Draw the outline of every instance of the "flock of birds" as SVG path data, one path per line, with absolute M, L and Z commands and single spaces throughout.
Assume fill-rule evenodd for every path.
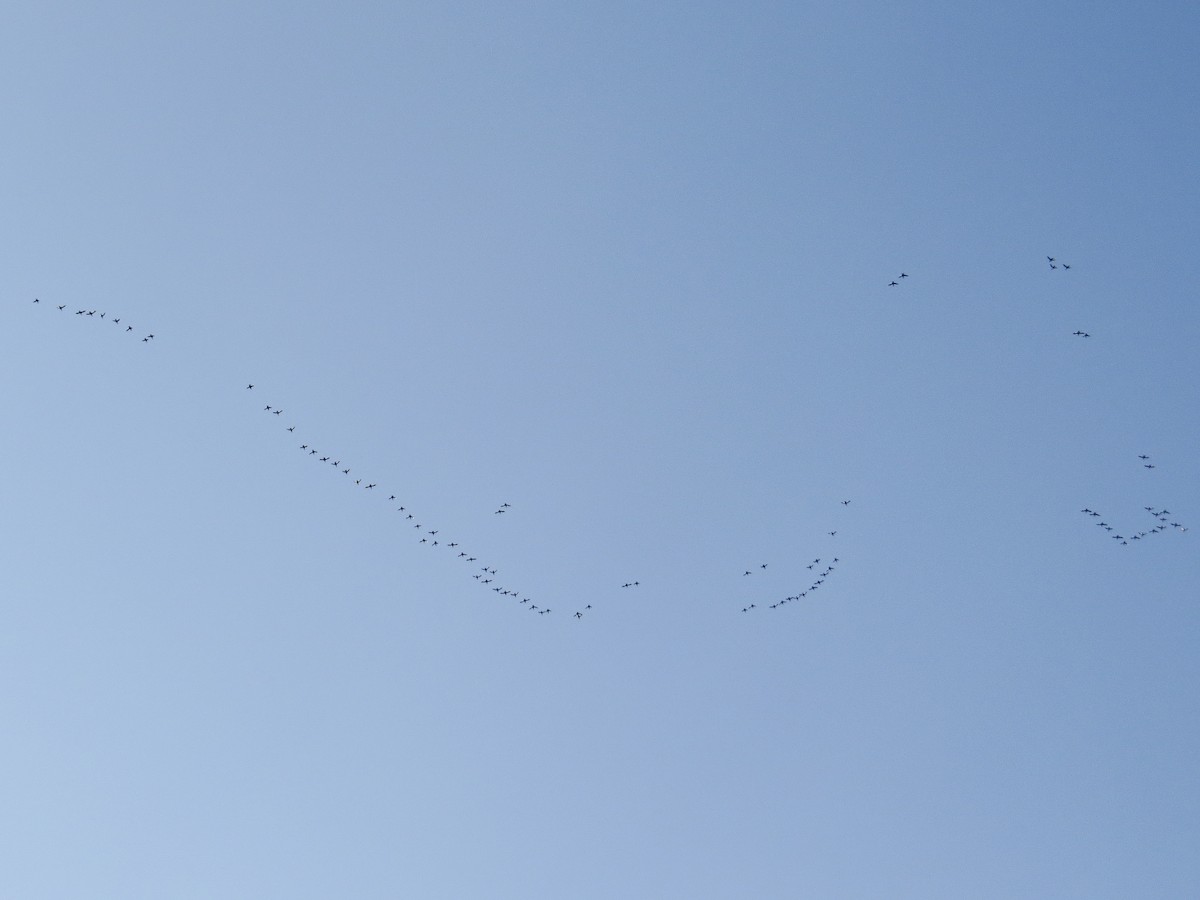
M 500 598 L 511 600 L 516 605 L 544 617 L 554 612 L 549 605 L 536 603 L 533 597 L 497 581 L 499 569 L 456 540 L 449 540 L 441 527 L 431 527 L 425 516 L 417 514 L 391 490 L 379 490 L 379 482 L 362 477 L 338 455 L 305 442 L 298 445 L 300 452 L 319 464 L 328 466 L 355 488 L 375 492 L 393 506 L 399 522 L 412 529 L 414 542 L 461 565 L 474 583 Z M 1112 540 L 1124 546 L 1162 534 L 1171 528 L 1184 533 L 1189 528 L 1175 519 L 1169 509 L 1147 506 L 1143 508 L 1156 522 L 1145 530 L 1127 528 L 1129 534 L 1120 534 L 1100 513 L 1089 507 L 1080 510 L 1086 517 L 1100 519 L 1093 524 L 1105 531 Z M 810 575 L 805 586 L 771 602 L 749 602 L 741 607 L 742 614 L 763 608 L 775 610 L 806 599 L 824 586 L 841 561 L 841 557 L 834 556 L 818 571 L 814 571 L 823 561 L 818 556 L 805 566 Z M 120 330 L 123 319 L 95 309 L 74 310 L 73 316 L 113 323 Z M 138 338 L 147 345 L 155 339 L 154 333 L 137 334 L 131 324 L 126 323 L 121 333 Z M 1049 269 L 1069 271 L 1071 266 L 1047 255 Z M 594 608 L 589 602 L 574 610 L 571 616 L 578 621 Z M 267 415 L 281 417 L 286 410 L 267 403 L 261 411 Z M 768 563 L 763 563 L 742 572 L 743 579 L 768 569 Z M 495 516 L 504 515 L 514 508 L 505 500 L 492 511 Z M 1148 455 L 1142 454 L 1138 457 L 1147 471 L 1157 468 Z M 635 589 L 642 585 L 638 579 L 619 584 L 621 589 Z M 902 271 L 888 286 L 893 288 L 911 276 Z M 298 426 L 289 421 L 284 430 L 294 437 Z M 1076 330 L 1074 336 L 1089 338 L 1090 332 Z M 837 537 L 838 529 L 830 529 L 825 535 L 830 538 Z M 59 312 L 67 312 L 67 304 L 56 305 Z M 255 383 L 248 383 L 243 390 L 254 391 Z M 841 500 L 842 507 L 849 507 L 851 500 Z M 32 303 L 42 304 L 36 297 Z
M 1157 536 L 1172 528 L 1182 533 L 1189 531 L 1188 527 L 1181 522 L 1173 520 L 1173 515 L 1169 509 L 1146 506 L 1142 508 L 1155 519 L 1156 523 L 1147 530 L 1131 529 L 1127 536 L 1116 532 L 1115 527 L 1107 522 L 1101 513 L 1087 506 L 1079 511 L 1089 518 L 1099 519 L 1095 526 L 1103 529 L 1113 541 L 1118 541 L 1120 546 L 1131 546 L 1133 542 Z M 1140 453 L 1137 458 L 1142 461 L 1142 466 L 1147 469 L 1157 469 L 1156 465 L 1150 462 L 1150 456 Z

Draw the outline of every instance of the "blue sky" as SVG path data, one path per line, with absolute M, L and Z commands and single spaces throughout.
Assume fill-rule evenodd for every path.
M 1075 4 L 521 4 L 401 4 L 11 5 L 2 34 L 2 421 L 1 715 L 0 894 L 24 897 L 281 897 L 570 898 L 1192 896 L 1198 879 L 1197 685 L 1200 581 L 1200 355 L 1195 7 Z M 481 587 L 450 541 L 498 571 Z

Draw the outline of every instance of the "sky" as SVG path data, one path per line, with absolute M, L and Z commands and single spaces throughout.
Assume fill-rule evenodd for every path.
M 1196 896 L 1199 830 L 1200 368 L 1197 6 L 1118 3 L 518 3 L 10 3 L 1 32 L 0 401 L 6 465 L 0 466 L 0 895 L 28 898 L 948 898 Z

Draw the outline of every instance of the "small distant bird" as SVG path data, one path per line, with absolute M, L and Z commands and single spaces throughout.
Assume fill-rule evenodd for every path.
M 35 304 L 40 302 L 41 301 L 37 298 L 36 298 L 31 302 L 35 303 Z
M 1050 263 L 1052 263 L 1056 261 L 1054 257 L 1047 256 L 1046 258 L 1047 258 Z
M 890 282 L 888 286 L 896 286 L 900 283 L 894 280 Z
M 65 309 L 65 305 L 60 305 L 56 308 L 61 311 Z
M 1141 454 L 1137 458 L 1144 460 L 1148 460 L 1151 458 L 1147 455 Z M 1148 506 L 1146 509 L 1150 509 Z
M 254 387 L 254 385 L 252 384 L 248 384 L 246 388 L 247 389 L 253 389 Z
M 835 531 L 828 532 L 829 535 L 831 536 L 835 536 L 837 533 L 836 529 Z
M 849 505 L 851 501 L 847 499 L 848 500 L 845 500 L 841 501 L 841 505 Z
M 1152 469 L 1156 468 L 1156 466 L 1152 464 L 1145 464 L 1144 467 L 1148 469 Z
M 130 332 L 134 330 L 133 329 L 132 326 L 127 326 L 126 332 Z
M 902 272 L 899 277 L 901 279 L 909 277 L 907 274 Z
M 293 426 L 286 429 L 290 432 L 294 432 L 295 430 L 295 426 Z

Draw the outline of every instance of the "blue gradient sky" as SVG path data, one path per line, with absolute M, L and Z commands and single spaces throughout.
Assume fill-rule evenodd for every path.
M 10 4 L 0 42 L 2 232 L 0 566 L 0 894 L 13 897 L 280 898 L 1184 897 L 1197 893 L 1200 586 L 1200 370 L 1197 8 L 1192 4 L 684 4 L 393 4 Z M 479 585 L 452 551 L 419 544 L 400 503 L 551 614 L 540 615 Z M 1082 507 L 1129 536 L 1156 524 L 1145 505 L 1184 525 L 1121 547 Z M 805 589 L 835 555 L 837 568 L 802 601 L 768 607 Z M 307 455 L 302 442 L 345 462 L 349 477 Z

